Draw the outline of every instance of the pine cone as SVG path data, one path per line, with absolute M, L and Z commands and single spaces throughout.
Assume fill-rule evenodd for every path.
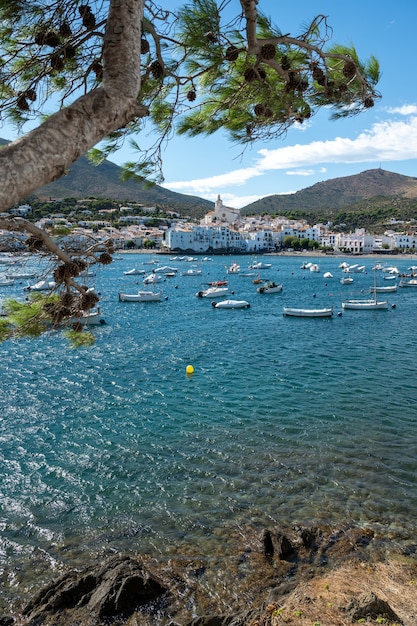
M 160 61 L 155 61 L 150 64 L 149 69 L 149 70 L 153 76 L 153 77 L 157 79 L 162 77 L 164 72 L 162 65 L 158 62 Z
M 273 44 L 266 44 L 261 47 L 261 49 L 260 53 L 262 58 L 266 60 L 270 60 L 274 58 L 277 50 L 275 45 Z
M 265 111 L 265 106 L 262 104 L 256 104 L 254 108 L 254 112 L 256 116 L 263 116 Z
M 59 30 L 59 32 L 61 36 L 66 38 L 72 36 L 72 32 L 69 23 L 66 21 L 65 21 L 60 25 Z
M 285 55 L 284 54 L 281 58 L 281 65 L 282 69 L 286 71 L 290 69 L 291 65 L 291 64 L 287 56 Z
M 150 45 L 146 38 L 142 37 L 141 40 L 141 54 L 145 54 L 149 52 L 150 48 Z
M 372 108 L 374 105 L 374 100 L 373 98 L 368 96 L 364 98 L 363 103 L 365 108 Z
M 212 32 L 213 31 L 208 31 L 210 32 L 206 32 L 204 36 L 205 36 L 207 40 L 211 43 L 217 43 L 218 39 L 218 38 L 217 34 Z
M 112 263 L 112 256 L 106 252 L 105 252 L 101 254 L 98 259 L 98 262 L 104 265 L 107 265 Z
M 354 62 L 352 61 L 346 61 L 345 63 L 342 71 L 345 77 L 349 79 L 353 78 L 356 74 L 356 66 Z
M 26 90 L 24 94 L 25 98 L 33 102 L 34 101 L 36 100 L 37 95 L 35 90 L 31 88 L 27 90 Z
M 234 61 L 236 61 L 239 55 L 239 51 L 236 47 L 232 45 L 227 48 L 225 54 L 225 60 L 233 62 Z
M 29 111 L 30 109 L 30 107 L 24 95 L 22 93 L 17 99 L 16 104 L 18 108 L 22 111 Z
M 189 90 L 187 94 L 187 99 L 191 102 L 195 101 L 196 98 L 196 94 L 195 90 Z
M 96 20 L 94 15 L 89 5 L 80 5 L 79 9 L 79 13 L 82 19 L 84 27 L 88 30 L 93 30 L 96 25 Z
M 65 61 L 62 55 L 60 54 L 53 54 L 50 59 L 51 69 L 59 71 L 65 68 Z
M 256 79 L 257 77 L 257 73 L 254 68 L 249 68 L 245 70 L 244 74 L 244 78 L 246 82 L 250 82 Z

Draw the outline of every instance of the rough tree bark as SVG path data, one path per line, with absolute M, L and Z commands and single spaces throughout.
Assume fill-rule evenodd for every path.
M 144 9 L 144 0 L 111 0 L 103 44 L 103 78 L 101 86 L 82 96 L 69 106 L 55 113 L 36 129 L 0 150 L 0 213 L 30 193 L 63 175 L 76 160 L 111 132 L 123 127 L 133 119 L 148 115 L 147 108 L 140 105 L 137 99 L 140 89 L 140 55 L 141 25 Z

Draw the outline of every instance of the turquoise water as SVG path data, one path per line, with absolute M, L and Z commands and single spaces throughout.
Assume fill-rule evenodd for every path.
M 274 266 L 261 275 L 283 283 L 283 293 L 259 295 L 250 276 L 228 275 L 229 287 L 237 299 L 247 299 L 252 306 L 245 310 L 215 310 L 208 299 L 194 297 L 204 283 L 225 277 L 225 266 L 236 260 L 246 272 L 252 257 L 221 257 L 201 263 L 203 276 L 167 278 L 161 285 L 166 299 L 159 303 L 118 303 L 117 291 L 137 291 L 140 276 L 124 276 L 123 271 L 143 265 L 150 255 L 124 255 L 91 279 L 102 295 L 101 306 L 107 325 L 96 328 L 96 344 L 91 349 L 71 350 L 61 334 L 1 345 L 2 381 L 0 396 L 0 579 L 6 598 L 18 595 L 62 564 L 74 565 L 117 550 L 162 554 L 166 546 L 191 545 L 203 556 L 237 529 L 276 524 L 352 522 L 377 528 L 394 541 L 411 541 L 417 529 L 417 448 L 416 335 L 417 289 L 407 288 L 386 296 L 391 305 L 388 311 L 347 311 L 330 319 L 295 319 L 282 316 L 282 306 L 332 306 L 340 313 L 343 294 L 361 298 L 373 283 L 372 259 L 365 259 L 367 274 L 355 274 L 354 285 L 340 285 L 339 258 L 319 257 L 320 274 L 301 269 L 301 257 L 264 257 Z M 411 261 L 401 257 L 386 262 L 406 271 Z M 191 265 L 163 257 L 160 262 L 185 270 Z M 1 295 L 22 294 L 20 284 L 11 290 L 2 289 Z M 189 363 L 196 369 L 191 377 L 184 372 Z M 325 280 L 322 273 L 330 270 L 335 278 Z

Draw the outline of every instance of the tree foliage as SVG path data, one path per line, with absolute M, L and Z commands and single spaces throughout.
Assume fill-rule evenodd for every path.
M 379 95 L 376 90 L 380 69 L 375 57 L 364 63 L 353 46 L 330 45 L 332 30 L 326 16 L 318 15 L 298 34 L 286 34 L 261 12 L 261 4 L 253 0 L 240 0 L 240 12 L 235 1 L 218 4 L 215 0 L 191 0 L 176 12 L 170 10 L 170 3 L 161 1 L 162 7 L 151 1 L 144 2 L 140 40 L 140 81 L 136 97 L 144 109 L 124 126 L 107 133 L 104 149 L 94 152 L 95 158 L 103 158 L 118 148 L 126 137 L 139 135 L 148 123 L 156 142 L 145 150 L 137 143 L 138 159 L 129 165 L 132 172 L 145 177 L 161 174 L 161 145 L 175 132 L 196 136 L 226 129 L 233 140 L 243 143 L 284 135 L 291 125 L 303 123 L 322 107 L 330 107 L 334 118 L 354 115 L 372 106 Z M 67 106 L 76 98 L 98 88 L 111 68 L 106 65 L 105 34 L 109 24 L 109 7 L 113 4 L 117 14 L 119 2 L 75 0 L 1 0 L 0 5 L 0 38 L 2 49 L 0 85 L 1 94 L 0 111 L 3 118 L 22 127 L 26 121 L 43 115 L 47 109 Z
M 283 136 L 292 124 L 302 124 L 322 107 L 330 108 L 334 118 L 356 114 L 372 106 L 379 95 L 376 90 L 379 74 L 378 62 L 372 57 L 368 62 L 361 61 L 354 47 L 330 45 L 332 31 L 326 16 L 318 15 L 298 34 L 283 33 L 261 10 L 262 0 L 223 0 L 190 0 L 175 12 L 167 0 L 0 0 L 0 118 L 23 130 L 27 122 L 37 120 L 39 125 L 27 135 L 0 150 L 0 212 L 42 186 L 58 178 L 82 155 L 90 150 L 96 162 L 118 149 L 126 139 L 130 137 L 137 152 L 137 160 L 126 165 L 126 173 L 135 177 L 158 180 L 162 178 L 162 148 L 175 132 L 191 136 L 208 135 L 222 128 L 239 144 Z M 70 319 L 76 307 L 86 306 L 86 292 L 79 279 L 82 260 L 64 251 L 46 234 L 20 219 L 0 215 L 0 227 L 9 231 L 27 231 L 27 248 L 56 258 L 56 273 L 60 287 L 59 301 L 80 303 L 69 308 L 62 304 L 58 314 L 50 309 L 50 321 L 54 323 L 56 317 Z M 101 258 L 102 263 L 110 257 L 108 249 Z

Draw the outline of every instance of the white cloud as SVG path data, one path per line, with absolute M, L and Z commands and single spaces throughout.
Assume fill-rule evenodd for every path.
M 391 108 L 387 109 L 389 113 L 396 114 L 398 114 L 406 116 L 417 114 L 417 105 L 405 105 L 401 107 Z
M 216 176 L 194 180 L 165 182 L 164 187 L 185 193 L 205 196 L 221 189 L 229 189 L 234 186 L 243 186 L 252 179 L 271 171 L 286 170 L 289 175 L 307 176 L 314 173 L 311 166 L 323 173 L 327 171 L 325 164 L 379 163 L 397 161 L 404 161 L 417 158 L 417 116 L 410 116 L 407 120 L 379 122 L 353 139 L 342 137 L 324 141 L 314 141 L 309 144 L 297 144 L 274 149 L 262 149 L 258 151 L 259 158 L 254 166 L 235 170 Z M 400 109 L 405 116 L 405 109 L 410 113 L 414 112 L 414 104 Z
M 286 172 L 286 175 L 293 176 L 311 176 L 316 173 L 315 170 L 311 169 L 307 170 L 290 170 Z
M 359 163 L 407 160 L 417 158 L 417 117 L 412 117 L 408 121 L 388 122 L 377 123 L 369 130 L 363 132 L 354 139 L 338 137 L 332 140 L 322 141 L 315 141 L 306 145 L 298 144 L 274 150 L 263 149 L 258 152 L 262 157 L 257 164 L 257 169 L 262 171 L 287 169 L 289 167 L 302 167 L 320 163 Z
M 236 170 L 223 174 L 202 179 L 195 179 L 187 181 L 183 181 L 165 182 L 163 186 L 168 188 L 171 190 L 188 190 L 192 189 L 193 191 L 187 191 L 187 193 L 202 194 L 207 194 L 216 189 L 233 186 L 239 186 L 244 184 L 249 180 L 258 176 L 262 176 L 262 172 L 255 167 L 245 168 Z

